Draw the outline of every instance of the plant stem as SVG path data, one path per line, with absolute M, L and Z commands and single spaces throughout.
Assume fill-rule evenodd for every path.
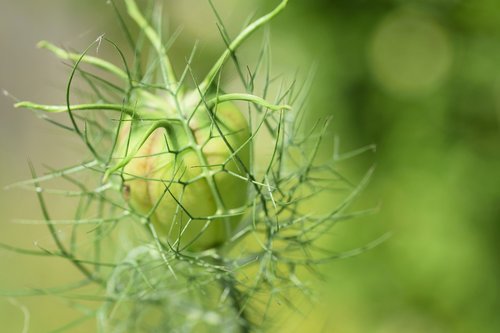
M 236 312 L 238 319 L 238 325 L 240 329 L 240 333 L 250 333 L 252 326 L 246 310 L 245 308 L 245 304 L 242 304 L 242 294 L 238 289 L 235 282 L 236 281 L 232 273 L 228 273 L 227 275 L 223 275 L 219 281 L 223 290 L 229 290 L 228 296 L 230 297 L 232 306 Z M 217 257 L 216 261 L 217 265 L 222 267 L 226 266 L 224 261 L 222 253 L 218 253 L 222 256 Z
M 207 106 L 209 109 L 213 107 L 217 104 L 224 102 L 233 101 L 247 101 L 256 104 L 274 111 L 283 110 L 289 110 L 292 108 L 287 105 L 276 105 L 268 102 L 262 98 L 251 94 L 233 93 L 235 94 L 227 94 L 219 95 L 212 99 L 207 101 Z
M 208 88 L 224 64 L 235 50 L 249 37 L 257 30 L 271 20 L 277 15 L 287 6 L 288 0 L 283 0 L 276 8 L 267 14 L 258 19 L 246 27 L 233 41 L 223 53 L 211 69 L 201 84 L 199 89 L 204 93 L 208 90 Z
M 177 84 L 173 68 L 169 59 L 165 48 L 160 37 L 158 35 L 156 31 L 150 26 L 148 22 L 144 17 L 137 6 L 134 0 L 125 0 L 126 7 L 129 15 L 137 24 L 144 32 L 152 45 L 155 49 L 159 56 L 161 61 L 162 71 L 166 85 L 172 90 L 176 90 L 176 86 Z
M 117 104 L 78 104 L 70 106 L 72 111 L 85 110 L 107 110 L 114 111 L 123 112 L 132 117 L 137 117 L 137 113 L 131 108 L 123 105 Z M 43 111 L 51 113 L 57 113 L 68 112 L 68 107 L 65 105 L 45 105 L 24 101 L 25 102 L 20 102 L 13 105 L 17 108 L 23 108 Z
M 83 62 L 97 67 L 114 74 L 118 77 L 128 82 L 129 80 L 127 73 L 113 64 L 99 58 L 87 55 L 86 55 L 80 60 Z M 73 53 L 60 48 L 47 41 L 41 41 L 36 45 L 40 48 L 46 49 L 50 51 L 60 58 L 66 60 L 77 61 L 81 58 L 81 54 Z

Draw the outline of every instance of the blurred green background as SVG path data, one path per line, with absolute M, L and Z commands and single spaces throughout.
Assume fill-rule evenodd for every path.
M 293 315 L 282 332 L 394 333 L 407 332 L 500 332 L 500 174 L 500 3 L 496 0 L 291 0 L 287 10 L 271 24 L 275 71 L 293 72 L 297 68 L 306 69 L 315 61 L 318 68 L 311 94 L 309 118 L 333 115 L 332 135 L 339 135 L 342 152 L 376 143 L 377 150 L 344 163 L 344 173 L 355 180 L 374 163 L 377 167 L 374 177 L 357 205 L 364 208 L 381 205 L 377 214 L 348 222 L 338 227 L 325 243 L 339 251 L 363 245 L 390 230 L 393 237 L 380 246 L 359 256 L 322 266 L 325 282 L 316 282 L 319 300 L 314 308 L 304 305 L 304 316 Z M 35 49 L 36 42 L 43 39 L 81 50 L 102 33 L 124 45 L 120 30 L 110 6 L 103 0 L 0 1 L 0 87 L 17 98 L 55 104 L 63 102 L 68 69 L 47 52 Z M 12 109 L 12 97 L 2 96 L 0 102 L 0 187 L 29 177 L 27 159 L 60 167 L 79 160 L 83 147 L 65 133 L 25 111 Z M 206 69 L 223 47 L 206 0 L 164 1 L 173 27 L 183 24 L 182 36 L 172 50 L 174 61 L 181 63 L 196 39 L 200 39 L 201 70 Z M 61 280 L 69 281 L 78 275 L 65 263 L 54 259 L 31 258 L 0 251 L 0 290 L 55 285 Z M 73 315 L 61 299 L 41 298 L 0 299 L 1 332 L 23 332 L 23 313 L 29 310 L 31 321 L 29 332 L 47 332 L 70 320 Z M 14 218 L 40 218 L 40 212 L 32 193 L 3 190 L 0 194 L 0 241 L 27 247 L 50 238 L 45 228 L 12 224 Z M 250 13 L 261 13 L 276 2 L 214 0 L 234 36 Z M 241 50 L 251 57 L 261 45 L 258 37 Z M 92 326 L 87 326 L 74 332 L 88 332 Z

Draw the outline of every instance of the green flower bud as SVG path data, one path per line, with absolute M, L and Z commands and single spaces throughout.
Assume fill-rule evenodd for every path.
M 181 249 L 187 247 L 192 250 L 202 250 L 222 245 L 234 231 L 242 217 L 247 199 L 248 181 L 245 180 L 249 165 L 250 155 L 250 133 L 246 119 L 230 101 L 219 104 L 210 111 L 200 106 L 192 116 L 175 121 L 165 121 L 169 125 L 151 129 L 151 122 L 143 121 L 132 121 L 130 125 L 124 126 L 119 141 L 118 150 L 122 156 L 134 155 L 124 167 L 124 180 L 125 196 L 132 209 L 149 217 L 160 236 L 166 237 L 171 244 Z M 134 153 L 133 147 L 141 147 Z

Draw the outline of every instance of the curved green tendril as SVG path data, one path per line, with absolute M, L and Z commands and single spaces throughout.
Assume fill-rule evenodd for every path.
M 132 117 L 137 117 L 137 115 L 132 108 L 123 105 L 115 104 L 109 104 L 105 103 L 101 104 L 97 103 L 98 104 L 81 104 L 71 105 L 71 111 L 88 110 L 105 110 L 123 112 Z M 24 101 L 15 104 L 14 106 L 17 108 L 23 108 L 42 111 L 50 113 L 57 113 L 68 112 L 67 106 L 63 105 L 45 105 Z
M 262 98 L 251 94 L 239 94 L 235 93 L 233 94 L 228 94 L 220 95 L 214 98 L 207 101 L 207 108 L 211 108 L 220 103 L 231 101 L 247 101 L 264 107 L 274 111 L 285 110 L 291 110 L 291 107 L 288 105 L 276 105 L 268 102 Z
M 106 171 L 103 177 L 103 182 L 106 182 L 111 174 L 127 165 L 138 153 L 141 148 L 154 131 L 159 128 L 163 128 L 169 132 L 171 131 L 171 127 L 170 120 L 158 120 L 150 126 L 150 127 L 142 137 L 134 148 L 133 151 L 128 153 L 126 157 L 113 167 L 107 170 Z
M 261 27 L 271 20 L 281 12 L 286 6 L 289 0 L 283 0 L 276 8 L 267 14 L 258 19 L 249 25 L 233 40 L 214 65 L 200 85 L 200 91 L 204 93 L 207 91 L 210 85 L 222 67 L 236 49 L 249 37 L 256 31 Z
M 135 0 L 125 0 L 126 7 L 129 15 L 145 33 L 147 37 L 153 46 L 160 57 L 164 78 L 167 84 L 168 85 L 175 90 L 176 82 L 175 74 L 169 59 L 167 55 L 166 50 L 160 38 L 157 33 L 149 24 L 140 11 L 135 2 Z
M 129 77 L 126 72 L 121 69 L 113 64 L 106 61 L 100 58 L 95 57 L 86 55 L 80 61 L 88 64 L 93 65 L 104 70 L 112 73 L 116 75 L 120 78 L 128 82 L 129 82 Z M 45 41 L 40 41 L 37 45 L 37 47 L 49 50 L 61 59 L 74 61 L 78 61 L 81 57 L 81 54 L 73 53 L 60 48 L 49 42 Z

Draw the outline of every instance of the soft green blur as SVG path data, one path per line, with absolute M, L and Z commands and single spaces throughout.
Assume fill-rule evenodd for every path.
M 352 181 L 358 181 L 370 166 L 377 165 L 374 177 L 353 210 L 381 206 L 377 214 L 346 222 L 335 229 L 323 245 L 339 252 L 361 246 L 388 232 L 393 236 L 382 245 L 359 256 L 330 263 L 319 269 L 326 280 L 313 279 L 319 298 L 315 307 L 306 302 L 298 306 L 304 316 L 293 314 L 282 325 L 282 332 L 390 333 L 409 332 L 500 332 L 500 265 L 500 80 L 500 3 L 496 0 L 378 0 L 290 0 L 289 7 L 271 26 L 275 71 L 291 73 L 298 67 L 304 72 L 316 61 L 317 70 L 311 93 L 309 119 L 312 124 L 319 117 L 334 116 L 330 139 L 324 146 L 325 157 L 332 150 L 334 134 L 340 138 L 340 151 L 345 152 L 375 143 L 377 150 L 342 163 L 341 169 Z M 0 88 L 19 98 L 45 103 L 60 103 L 64 98 L 67 68 L 45 51 L 36 50 L 35 45 L 41 38 L 81 50 L 103 32 L 119 43 L 125 44 L 110 6 L 104 0 L 0 1 Z M 28 157 L 38 166 L 45 163 L 58 168 L 78 161 L 83 148 L 76 140 L 24 110 L 13 110 L 11 97 L 1 97 L 0 102 L 0 186 L 29 177 L 26 161 Z M 195 68 L 203 71 L 223 47 L 206 0 L 164 1 L 173 26 L 184 25 L 183 33 L 172 52 L 174 61 L 182 64 L 195 40 L 199 38 L 201 54 L 209 59 Z M 0 255 L 0 290 L 56 285 L 77 279 L 78 273 L 61 260 L 23 257 L 2 251 Z M 0 299 L 1 332 L 23 332 L 23 306 L 28 307 L 31 315 L 30 332 L 47 332 L 71 320 L 75 314 L 65 299 L 39 298 Z M 40 218 L 40 212 L 32 192 L 4 191 L 0 193 L 0 241 L 27 247 L 34 242 L 49 243 L 49 236 L 45 228 L 12 224 L 13 218 Z M 234 35 L 251 12 L 272 6 L 268 0 L 258 2 L 214 0 Z M 243 59 L 251 57 L 260 44 L 258 37 L 243 50 Z M 89 325 L 73 332 L 89 332 Z M 325 198 L 324 205 L 331 205 L 331 198 Z

